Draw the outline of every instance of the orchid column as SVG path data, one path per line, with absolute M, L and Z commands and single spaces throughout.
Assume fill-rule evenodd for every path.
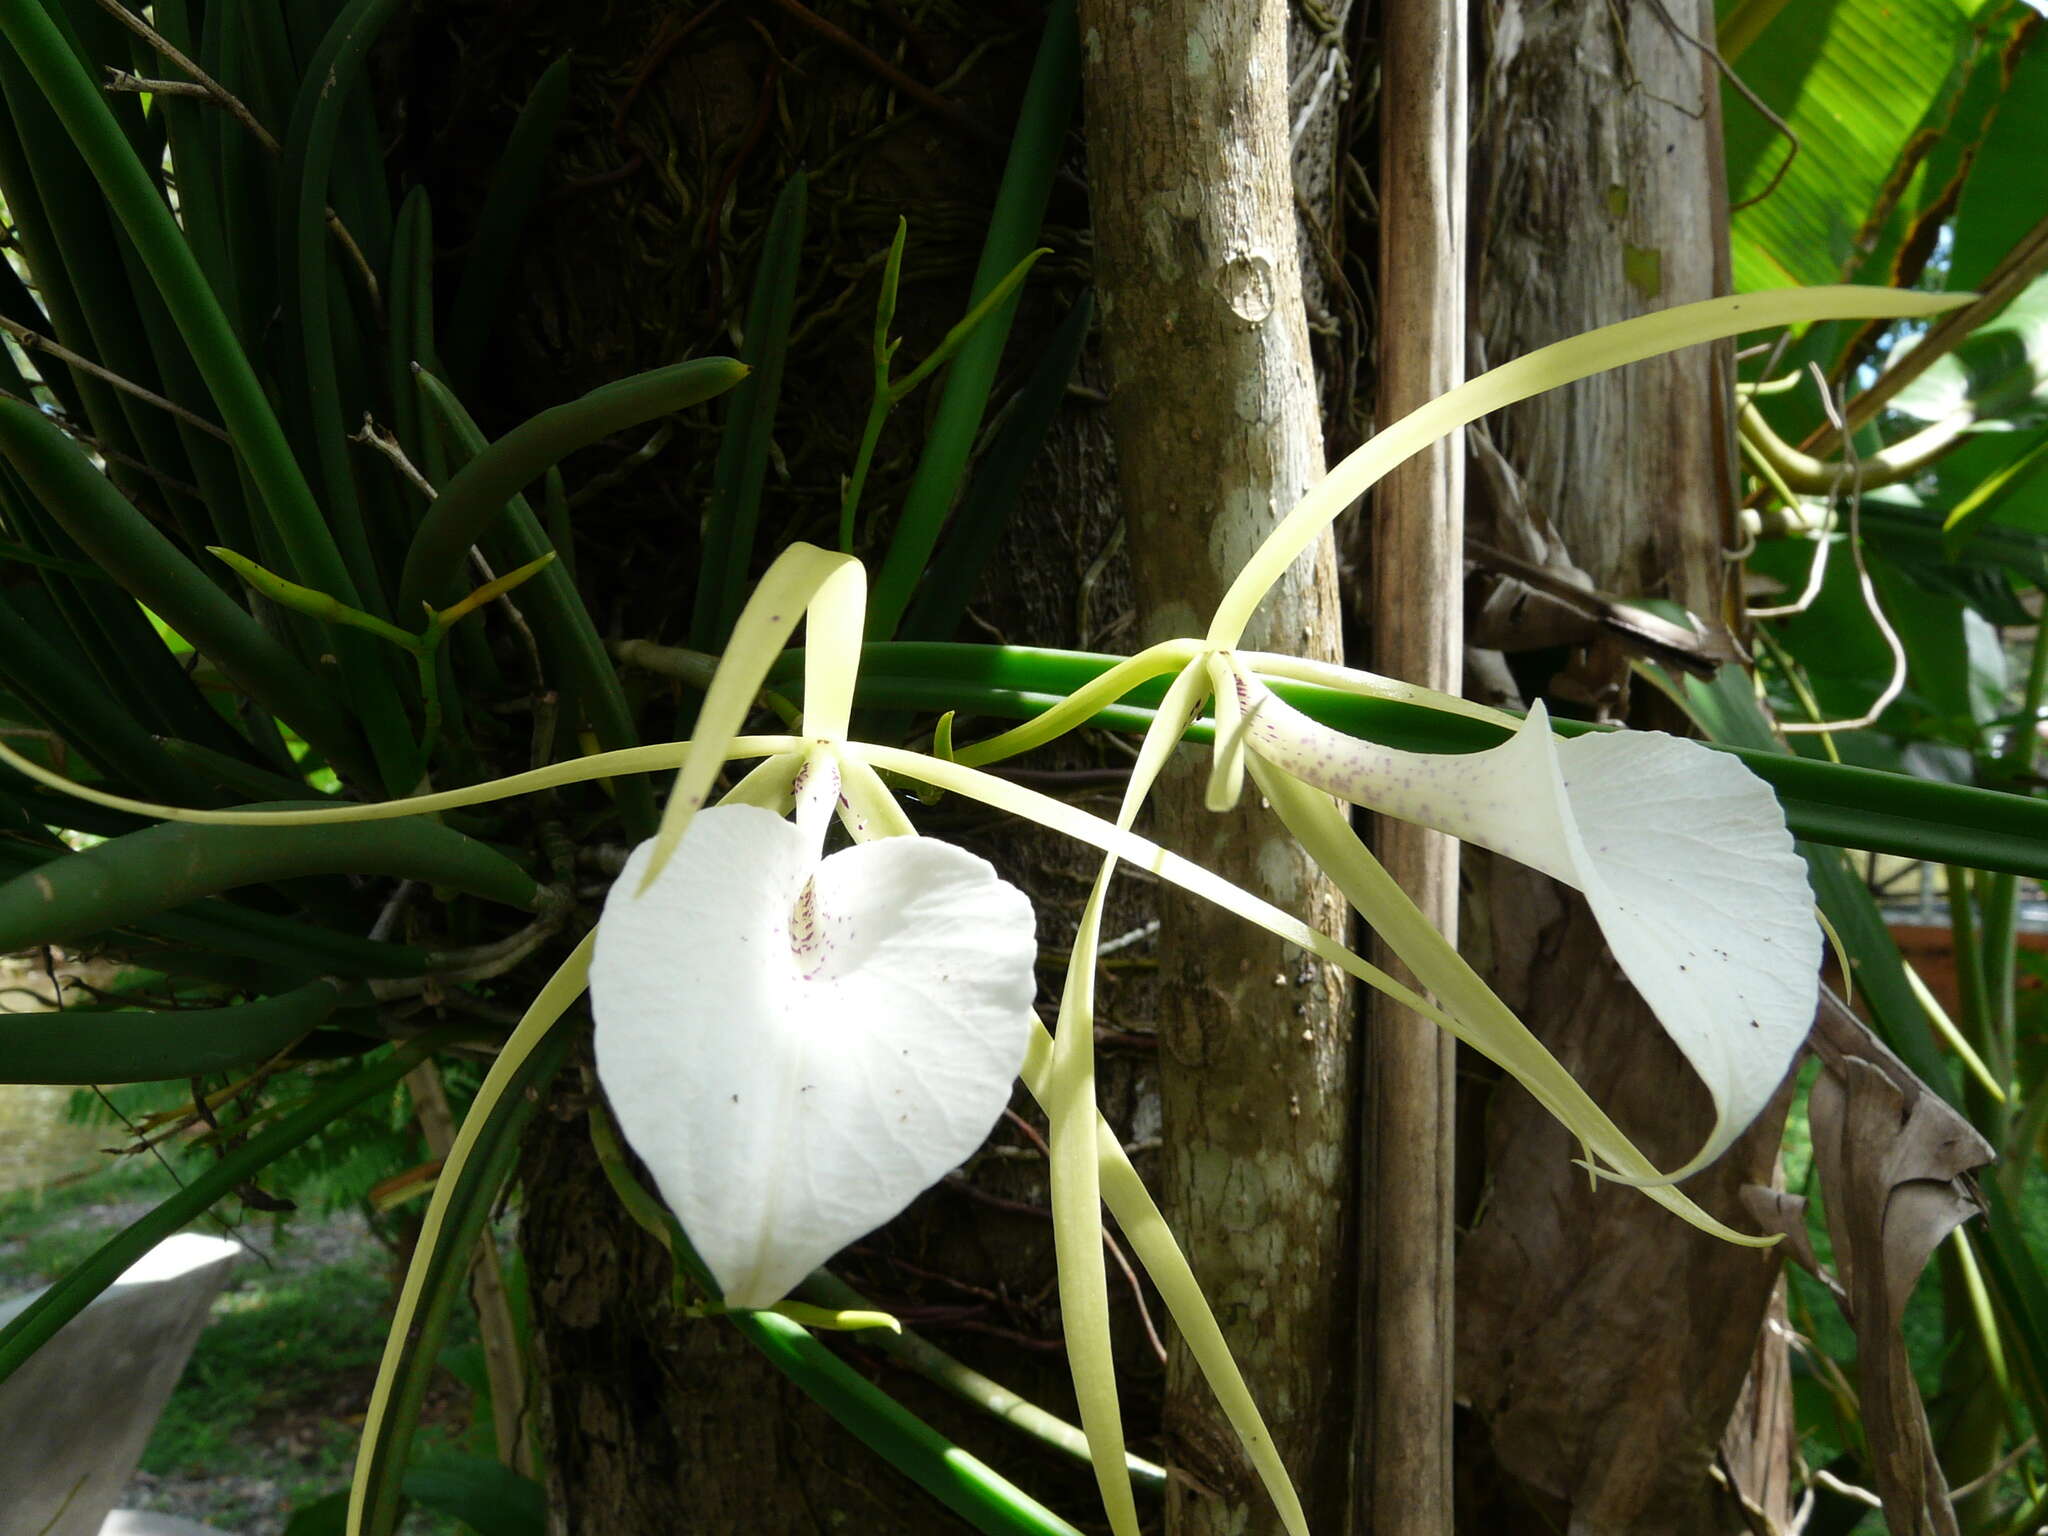
M 1301 289 L 1290 160 L 1288 5 L 1282 0 L 1084 0 L 1080 7 L 1093 204 L 1113 425 L 1145 639 L 1194 631 L 1240 565 L 1325 466 Z M 1346 1196 L 1352 1182 L 1351 1087 L 1356 1069 L 1347 991 L 1334 971 L 1218 913 L 1170 898 L 1162 907 L 1159 1007 L 1164 1114 L 1162 1199 L 1272 1427 L 1317 1529 L 1338 1529 L 1347 1446 L 1317 1420 L 1347 1407 L 1331 1398 L 1331 1363 L 1348 1352 Z M 1328 932 L 1343 932 L 1344 905 L 1301 850 L 1251 806 L 1223 818 L 1204 812 L 1199 772 L 1162 782 L 1157 798 L 1162 840 Z M 1213 1501 L 1172 1494 L 1175 1532 L 1233 1528 L 1265 1518 L 1263 1496 L 1238 1484 L 1230 1438 L 1184 1353 L 1175 1352 L 1165 1410 L 1170 1447 L 1197 1479 L 1225 1493 Z M 1332 548 L 1326 535 L 1283 579 L 1263 608 L 1262 643 L 1327 660 L 1340 653 Z

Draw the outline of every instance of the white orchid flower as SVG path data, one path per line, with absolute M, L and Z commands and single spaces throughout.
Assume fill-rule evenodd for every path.
M 1531 866 L 1584 894 L 1614 957 L 1713 1096 L 1717 1121 L 1696 1157 L 1667 1177 L 1679 1180 L 1716 1158 L 1770 1100 L 1807 1035 L 1817 1003 L 1821 938 L 1806 873 L 1772 791 L 1733 756 L 1657 732 L 1600 732 L 1559 740 L 1540 700 L 1505 744 L 1472 754 L 1424 754 L 1382 747 L 1324 727 L 1277 698 L 1253 672 L 1233 664 L 1229 678 L 1242 714 L 1243 747 L 1272 768 L 1350 803 L 1438 830 Z
M 1233 580 L 1203 640 L 1168 641 L 1124 662 L 1032 722 L 958 755 L 980 765 L 1045 742 L 1147 680 L 1174 674 L 1132 777 L 1118 825 L 1129 828 L 1168 754 L 1207 697 L 1215 701 L 1216 754 L 1209 804 L 1233 805 L 1247 771 L 1299 841 L 1442 1005 L 1441 1022 L 1514 1075 L 1581 1140 L 1596 1168 L 1647 1193 L 1705 1231 L 1752 1244 L 1669 1187 L 1726 1149 L 1780 1083 L 1812 1019 L 1820 940 L 1805 879 L 1771 792 L 1736 762 L 1687 742 L 1629 733 L 1555 743 L 1540 710 L 1528 725 L 1482 710 L 1517 733 L 1497 752 L 1464 755 L 1394 754 L 1325 730 L 1283 706 L 1260 682 L 1264 671 L 1472 714 L 1464 702 L 1340 668 L 1240 654 L 1238 647 L 1266 592 L 1336 516 L 1414 452 L 1487 413 L 1600 371 L 1737 332 L 1834 316 L 1923 314 L 1954 306 L 1955 297 L 1837 288 L 1739 296 L 1676 307 L 1559 342 L 1471 380 L 1389 426 L 1335 467 L 1286 517 Z M 1700 1152 L 1674 1172 L 1661 1172 L 1632 1144 L 1429 923 L 1365 849 L 1326 791 L 1455 833 L 1530 862 L 1586 892 L 1616 956 L 1714 1096 L 1717 1122 Z M 1077 1094 L 1093 1084 L 1086 1040 L 1075 1039 L 1055 1062 Z M 1085 920 L 1069 993 L 1094 951 Z
M 821 857 L 825 817 L 805 826 L 753 805 L 722 805 L 697 813 L 661 873 L 641 888 L 655 848 L 651 839 L 634 852 L 603 908 L 590 977 L 598 1074 L 618 1123 L 732 1307 L 768 1308 L 848 1243 L 881 1226 L 978 1148 L 1006 1105 L 1029 1044 L 1036 944 L 1031 903 L 975 854 L 929 838 L 884 838 Z M 827 784 L 798 798 L 801 807 L 836 798 L 838 776 L 827 762 L 812 772 Z
M 709 693 L 659 833 L 633 851 L 600 916 L 590 978 L 598 1075 L 625 1138 L 642 1160 L 731 1307 L 768 1308 L 838 1250 L 885 1223 L 977 1149 L 1005 1107 L 1029 1043 L 1037 948 L 1031 903 L 978 856 L 930 838 L 863 841 L 827 857 L 823 845 L 836 813 L 859 839 L 876 790 L 871 769 L 844 758 L 865 605 L 865 573 L 857 561 L 800 545 L 777 563 L 747 606 Z M 809 616 L 803 750 L 771 756 L 720 806 L 699 810 L 773 657 L 802 616 Z

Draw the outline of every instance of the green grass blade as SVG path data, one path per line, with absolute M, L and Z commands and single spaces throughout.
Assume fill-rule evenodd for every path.
M 413 1038 L 381 1060 L 352 1073 L 197 1175 L 176 1194 L 116 1234 L 0 1330 L 0 1380 L 4 1380 L 60 1328 L 119 1278 L 120 1274 L 164 1238 L 170 1236 L 269 1165 L 360 1104 L 391 1087 L 411 1069 L 443 1047 L 475 1033 L 474 1025 L 451 1024 Z
M 10 1014 L 0 1021 L 0 1074 L 8 1082 L 90 1085 L 172 1080 L 259 1065 L 327 1021 L 346 1001 L 368 1004 L 367 991 L 324 978 L 271 998 L 218 1008 L 108 1011 L 72 1009 L 61 1012 Z
M 900 627 L 905 640 L 946 640 L 955 632 L 989 562 L 993 557 L 1020 496 L 1023 481 L 1056 418 L 1083 347 L 1093 316 L 1092 295 L 1084 294 L 1070 310 L 1022 389 L 1012 410 L 979 462 L 935 559 L 919 585 L 917 597 Z
M 449 377 L 465 391 L 474 385 L 492 328 L 498 323 L 502 301 L 520 250 L 519 236 L 539 198 L 555 133 L 569 96 L 571 59 L 565 54 L 543 72 L 518 115 L 492 178 L 450 313 L 442 354 Z
M 1016 307 L 1014 299 L 973 334 L 951 364 L 927 441 L 870 600 L 868 634 L 881 639 L 893 635 L 938 541 L 981 424 Z M 1036 245 L 1079 87 L 1080 65 L 1078 29 L 1072 0 L 1055 0 L 1047 19 L 971 293 L 970 307 L 990 292 Z
M 738 383 L 746 375 L 742 364 L 727 358 L 704 358 L 652 370 L 598 388 L 575 400 L 542 411 L 478 452 L 447 484 L 420 527 L 407 557 L 400 601 L 401 611 L 416 612 L 423 601 L 442 607 L 460 595 L 461 573 L 469 548 L 480 541 L 511 499 L 566 455 L 610 435 L 707 400 Z
M 748 311 L 741 360 L 750 373 L 730 392 L 716 465 L 690 633 L 697 649 L 722 648 L 744 603 L 797 289 L 807 207 L 807 178 L 799 171 L 777 197 L 765 236 Z
M 235 888 L 309 876 L 346 873 L 404 878 L 445 886 L 532 911 L 541 893 L 533 878 L 496 850 L 428 820 L 410 822 L 284 827 L 225 827 L 169 823 L 114 839 L 48 863 L 31 874 L 0 885 L 0 952 L 11 952 L 124 925 Z

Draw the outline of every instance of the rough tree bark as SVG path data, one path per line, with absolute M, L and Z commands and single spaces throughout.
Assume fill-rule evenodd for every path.
M 1286 0 L 1084 0 L 1081 10 L 1090 168 L 1113 430 L 1144 638 L 1200 634 L 1231 576 L 1325 465 L 1303 303 L 1292 183 Z M 1348 1408 L 1349 1263 L 1355 1057 L 1347 994 L 1338 974 L 1226 914 L 1191 902 L 1163 900 L 1158 1001 L 1164 1129 L 1161 1197 L 1319 1529 L 1339 1528 L 1349 1437 L 1331 1431 Z M 1203 810 L 1203 772 L 1185 753 L 1155 797 L 1162 840 L 1326 931 L 1343 932 L 1344 902 L 1255 802 L 1221 818 Z M 1178 1482 L 1169 1489 L 1169 1528 L 1177 1532 L 1268 1530 L 1273 1517 L 1191 1362 L 1180 1350 L 1170 1360 L 1165 1415 L 1169 1462 L 1217 1494 L 1212 1499 Z M 1326 538 L 1276 589 L 1249 644 L 1333 660 L 1341 654 L 1333 549 Z
M 1469 1413 L 1461 1446 L 1460 1527 L 1478 1532 L 1514 1527 L 1539 1516 L 1576 1532 L 1724 1533 L 1749 1529 L 1725 1481 L 1768 1510 L 1783 1491 L 1782 1363 L 1764 1352 L 1737 1431 L 1724 1443 L 1777 1281 L 1777 1259 L 1715 1242 L 1619 1188 L 1590 1193 L 1564 1133 L 1519 1090 L 1499 1087 L 1486 1111 L 1483 1206 L 1460 1251 L 1457 1381 Z M 1474 155 L 1478 333 L 1496 363 L 1580 329 L 1726 291 L 1726 195 L 1721 180 L 1719 86 L 1712 60 L 1676 29 L 1710 39 L 1714 15 L 1706 0 L 1573 0 L 1543 7 L 1493 0 L 1482 97 L 1491 107 Z M 1734 500 L 1728 348 L 1717 346 L 1643 364 L 1528 403 L 1494 422 L 1495 438 L 1520 481 L 1491 513 L 1531 528 L 1546 520 L 1571 558 L 1602 590 L 1673 598 L 1712 624 L 1725 619 Z M 1579 898 L 1514 865 L 1478 859 L 1472 941 L 1490 951 L 1493 984 L 1654 1159 L 1669 1167 L 1696 1149 L 1710 1122 L 1705 1093 L 1620 976 Z M 1745 1181 L 1769 1182 L 1785 1104 L 1779 1105 L 1687 1191 L 1724 1220 L 1747 1226 L 1736 1192 Z M 1595 647 L 1570 669 L 1577 693 L 1619 710 L 1623 659 Z M 1676 726 L 1637 707 L 1637 722 Z

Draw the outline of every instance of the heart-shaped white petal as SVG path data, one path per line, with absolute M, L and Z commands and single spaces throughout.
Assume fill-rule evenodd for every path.
M 598 1074 L 625 1137 L 643 1160 L 732 1307 L 767 1307 L 840 1248 L 886 1222 L 977 1148 L 1006 1104 L 1028 1042 L 1035 985 L 1035 924 L 1029 901 L 979 857 L 929 838 L 886 838 L 815 860 L 816 842 L 790 823 L 755 806 L 722 806 L 701 811 L 653 885 L 636 895 L 651 846 L 643 843 L 613 886 L 600 922 L 590 977 Z
M 1539 700 L 1514 738 L 1476 754 L 1417 754 L 1379 747 L 1319 725 L 1246 677 L 1243 697 L 1261 704 L 1250 727 L 1251 749 L 1297 778 L 1358 805 L 1440 830 L 1535 867 L 1584 893 L 1618 962 L 1711 1092 L 1717 1113 L 1715 1128 L 1698 1155 L 1672 1177 L 1682 1177 L 1718 1156 L 1769 1101 L 1807 1035 L 1816 1008 L 1821 939 L 1806 873 L 1771 790 L 1734 757 L 1662 733 L 1614 732 L 1557 740 Z

